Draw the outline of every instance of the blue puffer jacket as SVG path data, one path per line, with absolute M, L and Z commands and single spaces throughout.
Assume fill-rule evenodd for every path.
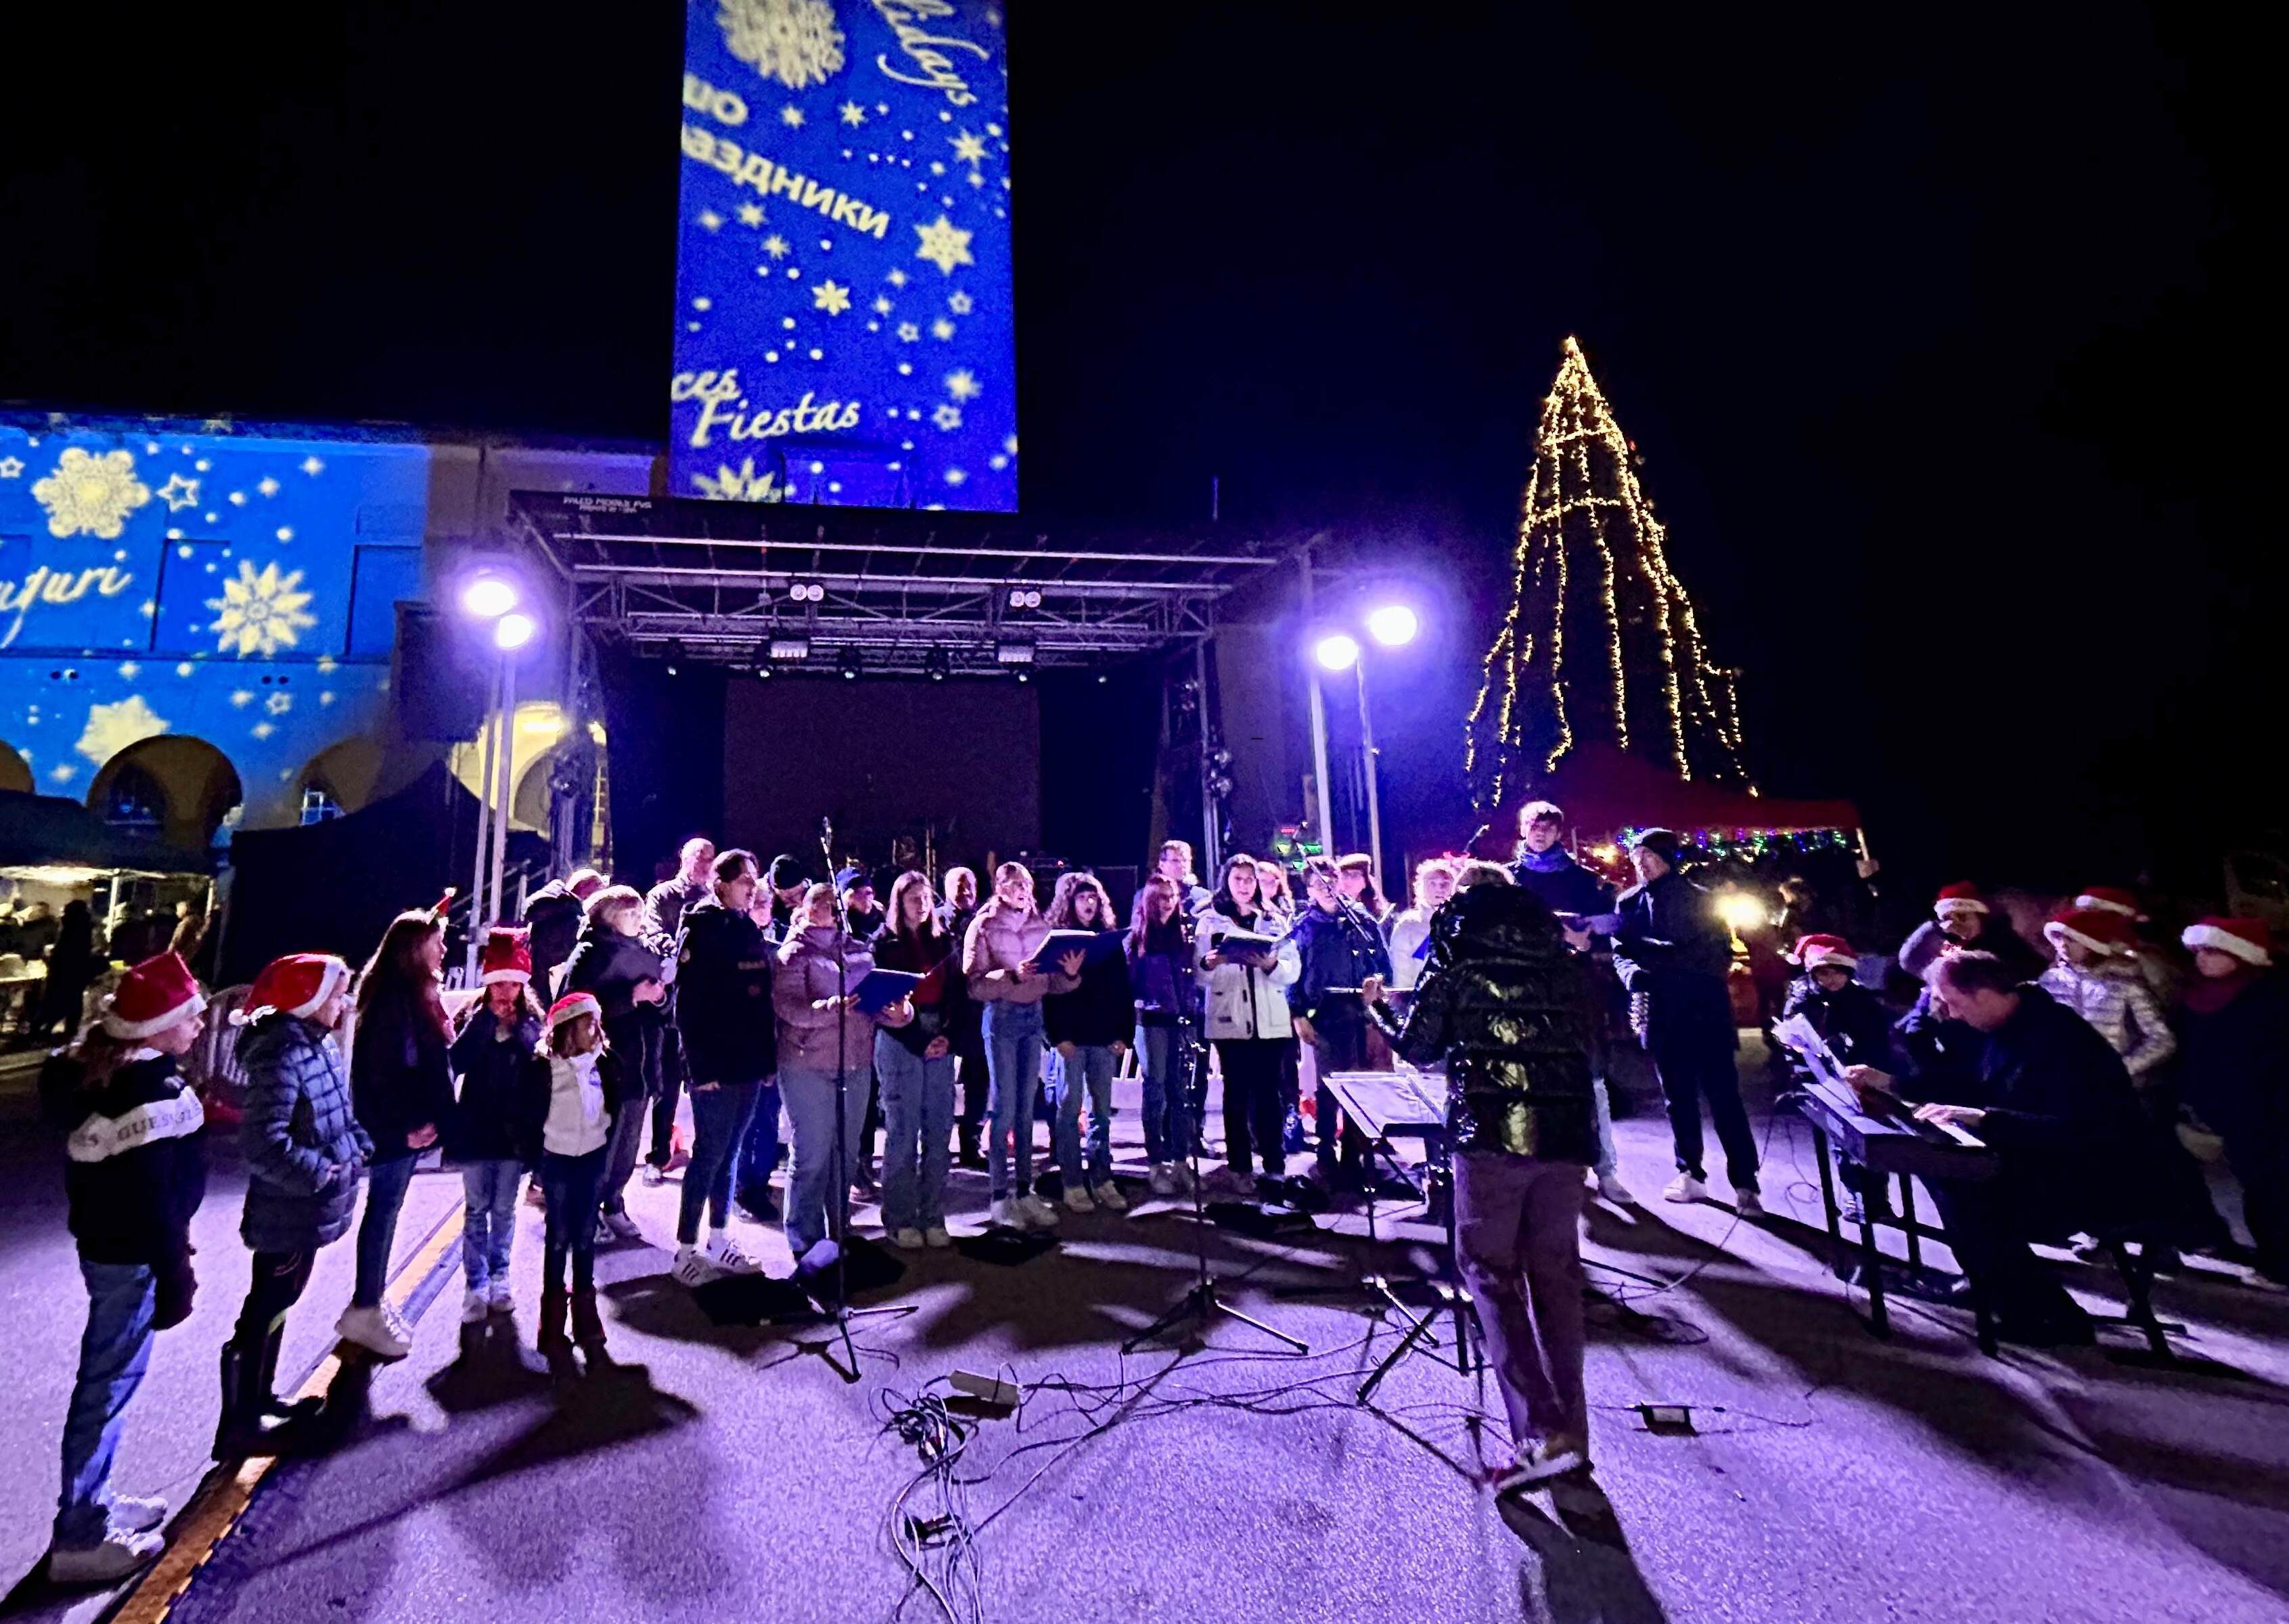
M 242 1138 L 249 1180 L 241 1236 L 252 1250 L 292 1252 L 328 1244 L 347 1232 L 352 1220 L 362 1168 L 372 1153 L 373 1145 L 355 1117 L 345 1061 L 331 1034 L 305 1020 L 274 1013 L 249 1026 L 241 1036 L 236 1054 L 247 1078 Z

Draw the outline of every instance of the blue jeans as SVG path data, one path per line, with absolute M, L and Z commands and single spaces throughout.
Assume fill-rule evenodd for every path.
M 355 1271 L 352 1307 L 371 1308 L 380 1304 L 387 1278 L 399 1214 L 419 1156 L 409 1154 L 372 1164 L 367 1172 L 366 1203 L 355 1241 Z
M 876 1033 L 874 1063 L 886 1131 L 881 1196 L 881 1220 L 886 1229 L 926 1228 L 943 1224 L 945 1189 L 950 1168 L 955 1060 L 952 1052 L 929 1060 L 915 1054 L 889 1032 Z
M 154 1271 L 143 1266 L 82 1261 L 79 1266 L 89 1293 L 89 1314 L 62 1437 L 62 1491 L 52 1535 L 58 1547 L 82 1548 L 102 1542 L 108 1530 L 111 1469 L 124 1424 L 124 1411 L 144 1379 L 152 1344 L 156 1296 Z
M 1113 1079 L 1119 1063 L 1111 1045 L 1077 1045 L 1071 1055 L 1053 1050 L 1049 1060 L 1057 1100 L 1054 1138 L 1058 1162 L 1067 1189 L 1109 1182 L 1113 1174 L 1110 1149 Z M 1089 1096 L 1089 1117 L 1085 1177 L 1080 1124 L 1083 1092 Z
M 755 1108 L 740 1147 L 734 1178 L 734 1190 L 740 1201 L 752 1208 L 769 1195 L 770 1180 L 778 1159 L 780 1144 L 781 1092 L 775 1078 L 758 1084 Z
M 678 1228 L 679 1244 L 697 1244 L 703 1206 L 714 1229 L 729 1228 L 734 1167 L 756 1105 L 759 1084 L 746 1083 L 693 1087 L 690 1096 L 694 1125 L 692 1153 L 682 1180 Z
M 997 1200 L 1031 1193 L 1034 1100 L 1041 1072 L 1044 1026 L 1041 1004 L 993 1001 L 984 1004 L 982 1029 L 987 1052 L 989 1082 L 988 1112 L 990 1136 L 987 1156 L 991 1198 Z M 1014 1174 L 1009 1164 L 1013 1149 L 1016 1160 Z
M 1142 1072 L 1144 1128 L 1148 1162 L 1157 1164 L 1188 1160 L 1191 1148 L 1191 1116 L 1182 1081 L 1176 1076 L 1179 1054 L 1178 1030 L 1175 1026 L 1140 1025 L 1136 1028 L 1135 1045 Z
M 491 1281 L 506 1281 L 509 1268 L 519 1187 L 522 1172 L 522 1164 L 514 1159 L 487 1159 L 465 1164 L 460 1169 L 465 1190 L 465 1222 L 462 1249 L 467 1285 L 472 1292 L 483 1292 Z
M 544 1290 L 563 1290 L 566 1261 L 570 1259 L 573 1290 L 592 1289 L 599 1192 L 605 1173 L 608 1148 L 602 1148 L 578 1156 L 544 1152 L 538 1174 L 544 1192 L 545 1221 Z
M 846 1158 L 837 1159 L 836 1073 L 831 1068 L 810 1069 L 782 1064 L 779 1087 L 793 1130 L 793 1164 L 788 1180 L 784 1228 L 790 1251 L 798 1259 L 831 1234 L 839 1241 L 847 1228 L 849 1175 L 859 1150 L 859 1132 L 868 1096 L 872 1058 L 861 1052 L 842 1076 Z

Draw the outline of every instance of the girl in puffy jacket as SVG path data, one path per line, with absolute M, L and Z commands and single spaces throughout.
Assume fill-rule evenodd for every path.
M 1293 1019 L 1285 993 L 1300 976 L 1300 956 L 1278 921 L 1260 907 L 1257 866 L 1249 856 L 1237 854 L 1226 861 L 1210 907 L 1200 918 L 1197 936 L 1206 1001 L 1206 1036 L 1215 1047 L 1222 1073 L 1227 1165 L 1223 1178 L 1232 1194 L 1248 1196 L 1255 1192 L 1252 1161 L 1259 1159 L 1264 1177 L 1282 1180 L 1286 1173 L 1284 1065 L 1293 1044 Z M 1266 939 L 1269 948 L 1244 940 L 1251 938 Z
M 460 1167 L 466 1204 L 462 1248 L 466 1284 L 462 1323 L 483 1324 L 490 1314 L 509 1312 L 513 1304 L 508 1272 L 514 1237 L 517 1192 L 526 1167 L 518 1133 L 520 1071 L 541 1036 L 543 1013 L 530 990 L 532 965 L 525 932 L 496 927 L 486 938 L 479 967 L 485 996 L 467 1012 L 449 1054 L 459 1087 L 458 1101 L 445 1132 L 445 1157 Z

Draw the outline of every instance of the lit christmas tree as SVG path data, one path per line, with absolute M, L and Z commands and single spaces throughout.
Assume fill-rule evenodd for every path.
M 1484 680 L 1468 724 L 1466 756 L 1475 800 L 1487 809 L 1533 788 L 1574 749 L 1602 742 L 1690 779 L 1745 782 L 1732 673 L 1710 662 L 1690 599 L 1667 563 L 1663 530 L 1634 471 L 1634 453 L 1591 372 L 1578 341 L 1569 336 L 1555 385 L 1543 404 L 1522 503 L 1510 608 L 1485 660 Z

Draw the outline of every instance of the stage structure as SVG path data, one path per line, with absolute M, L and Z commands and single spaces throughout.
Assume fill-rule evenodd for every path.
M 688 0 L 670 468 L 674 492 L 730 500 L 1007 511 L 1017 506 L 1008 91 L 1001 6 L 993 0 Z

